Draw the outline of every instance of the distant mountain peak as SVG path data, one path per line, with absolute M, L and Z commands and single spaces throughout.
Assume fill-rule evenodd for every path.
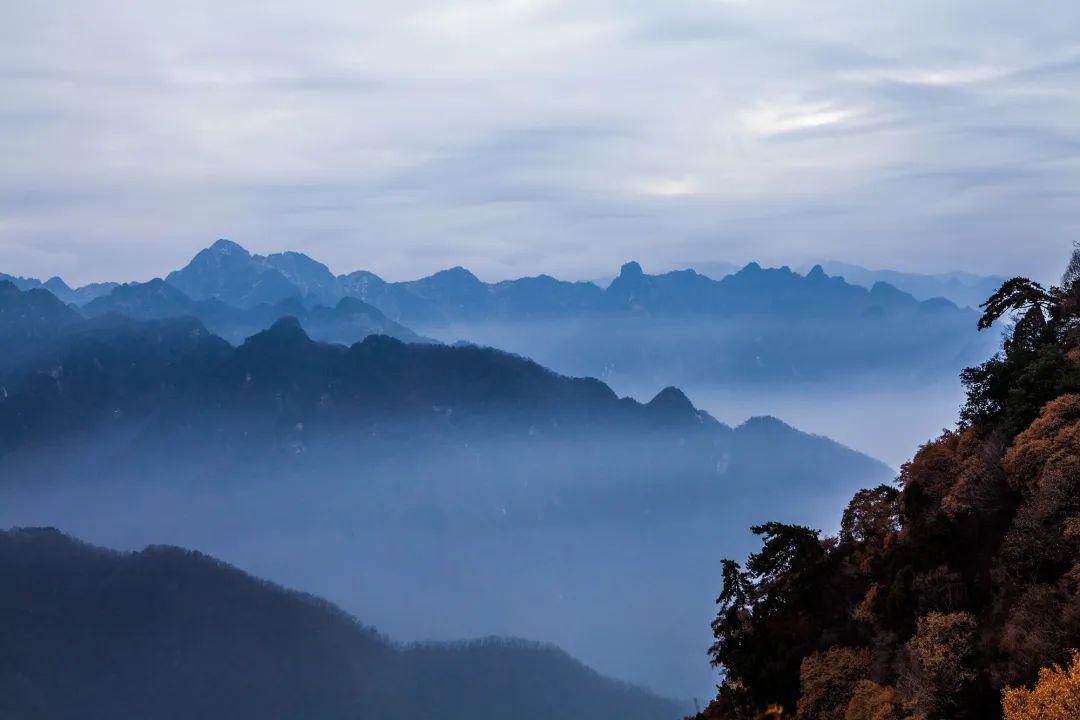
M 148 288 L 159 289 L 168 288 L 175 292 L 180 292 L 179 290 L 169 285 L 161 278 L 153 278 L 140 285 L 144 286 Z M 124 283 L 119 287 L 138 287 L 140 283 Z
M 302 335 L 306 340 L 307 336 L 298 318 L 294 316 L 285 316 L 276 320 L 266 332 L 281 335 Z
M 326 265 L 303 253 L 292 251 L 284 251 L 266 256 L 266 260 L 269 265 L 283 272 L 292 271 L 298 271 L 317 272 L 327 277 L 332 281 L 334 277 Z
M 663 389 L 651 400 L 647 403 L 646 407 L 654 417 L 662 418 L 666 420 L 695 420 L 700 418 L 699 412 L 685 394 L 679 389 L 673 386 L 668 386 Z
M 432 278 L 448 279 L 473 283 L 480 283 L 479 279 L 469 270 L 461 266 L 455 266 L 435 273 Z
M 629 261 L 622 266 L 620 270 L 620 277 L 640 277 L 644 275 L 642 267 L 637 261 Z
M 60 293 L 68 293 L 72 292 L 72 288 L 58 276 L 53 276 L 44 282 L 44 287 L 59 296 Z
M 248 338 L 243 345 L 247 346 L 268 347 L 268 346 L 289 347 L 300 345 L 306 345 L 313 342 L 303 328 L 299 319 L 292 315 L 279 318 L 268 328 Z
M 809 279 L 823 279 L 827 277 L 823 267 L 821 264 L 817 264 L 807 273 L 806 278 Z
M 909 295 L 900 290 L 890 283 L 879 281 L 874 283 L 870 289 L 870 293 L 871 297 L 879 299 L 906 300 L 913 302 L 917 302 Z
M 757 273 L 762 272 L 762 268 L 760 264 L 756 262 L 752 261 L 743 267 L 737 274 L 746 274 Z
M 232 254 L 244 256 L 249 256 L 250 254 L 247 250 L 237 243 L 227 239 L 222 238 L 215 241 L 208 249 L 216 254 Z

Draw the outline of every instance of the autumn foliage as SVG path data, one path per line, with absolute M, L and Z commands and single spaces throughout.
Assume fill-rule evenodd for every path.
M 1074 720 L 1080 717 L 1080 652 L 1073 651 L 1071 664 L 1065 669 L 1056 664 L 1040 671 L 1038 681 L 1033 689 L 1020 688 L 1008 689 L 1003 694 L 1004 720 Z
M 753 720 L 767 715 L 808 720 L 916 720 L 982 718 L 1080 718 L 1080 664 L 1072 649 L 1080 647 L 1080 285 L 1078 270 L 1049 291 L 1021 277 L 1010 281 L 986 304 L 981 329 L 1009 317 L 1014 320 L 999 355 L 962 375 L 969 394 L 958 425 L 924 446 L 902 470 L 896 484 L 859 491 L 845 510 L 837 537 L 825 537 L 809 528 L 771 522 L 754 528 L 763 544 L 743 565 L 726 559 L 710 657 L 725 675 L 717 696 L 701 719 Z M 1080 268 L 1080 249 L 1073 264 Z

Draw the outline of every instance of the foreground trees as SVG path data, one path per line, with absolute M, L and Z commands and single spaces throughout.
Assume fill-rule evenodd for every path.
M 1018 688 L 1006 690 L 1003 697 L 1004 716 L 1005 720 L 1073 720 L 1080 717 L 1080 653 L 1074 651 L 1070 665 L 1065 669 L 1056 664 L 1040 671 L 1039 680 L 1033 689 Z
M 985 304 L 980 330 L 1009 317 L 1014 320 L 999 355 L 962 375 L 969 394 L 958 427 L 924 446 L 903 468 L 897 485 L 859 491 L 846 509 L 838 536 L 826 538 L 808 528 L 772 523 L 753 528 L 764 544 L 743 566 L 726 560 L 711 656 L 726 678 L 703 718 L 748 719 L 772 715 L 810 720 L 929 720 L 937 718 L 1080 718 L 1080 671 L 1076 662 L 1063 669 L 1080 640 L 1080 271 L 1072 268 L 1060 286 L 1048 290 L 1023 278 L 1011 280 Z M 1080 268 L 1080 249 L 1069 266 Z

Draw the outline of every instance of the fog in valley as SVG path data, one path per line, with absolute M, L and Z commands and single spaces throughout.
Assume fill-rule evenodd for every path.
M 833 531 L 852 492 L 892 481 L 905 457 L 953 422 L 961 394 L 958 369 L 993 350 L 997 338 L 974 328 L 975 313 L 943 300 L 919 301 L 889 286 L 856 287 L 815 267 L 805 275 L 752 265 L 719 282 L 689 271 L 652 276 L 631 262 L 607 289 L 541 277 L 489 285 L 458 268 L 410 283 L 387 284 L 372 276 L 337 278 L 313 259 L 295 254 L 255 257 L 236 244 L 220 240 L 169 279 L 81 290 L 0 281 L 0 332 L 19 350 L 0 361 L 0 527 L 53 526 L 91 543 L 124 550 L 164 543 L 199 550 L 269 580 L 324 597 L 399 642 L 514 636 L 555 644 L 594 669 L 683 702 L 711 696 L 716 679 L 705 658 L 723 557 L 742 557 L 759 543 L 748 528 L 774 520 Z
M 747 525 L 772 520 L 828 525 L 846 496 L 864 484 L 888 480 L 888 469 L 825 442 L 768 424 L 715 443 L 665 431 L 660 438 L 522 441 L 474 434 L 464 441 L 431 447 L 414 428 L 401 432 L 418 440 L 382 441 L 308 438 L 302 451 L 290 442 L 243 457 L 205 445 L 165 448 L 153 441 L 154 451 L 109 453 L 136 438 L 150 443 L 144 428 L 131 428 L 121 436 L 94 438 L 93 447 L 69 448 L 70 458 L 25 456 L 26 473 L 9 465 L 0 492 L 0 525 L 55 525 L 85 540 L 111 547 L 137 549 L 151 543 L 177 544 L 223 558 L 257 575 L 328 598 L 397 640 L 440 640 L 501 635 L 551 641 L 605 674 L 637 682 L 675 698 L 707 697 L 713 679 L 703 658 L 707 644 L 701 635 L 713 612 L 712 597 L 720 578 L 716 552 L 737 556 L 754 547 Z
M 879 459 L 897 470 L 918 447 L 956 423 L 956 413 L 965 396 L 958 374 L 976 352 L 990 353 L 1000 343 L 996 335 L 968 329 L 968 348 L 956 356 L 938 357 L 933 364 L 908 363 L 905 368 L 862 356 L 853 359 L 850 367 L 832 368 L 829 357 L 844 352 L 834 347 L 819 348 L 823 359 L 783 357 L 781 368 L 770 368 L 743 353 L 725 369 L 710 370 L 707 365 L 720 362 L 732 344 L 737 348 L 752 331 L 730 326 L 717 334 L 716 347 L 703 349 L 702 335 L 711 328 L 703 323 L 681 324 L 652 319 L 648 328 L 654 339 L 643 339 L 641 327 L 598 331 L 587 322 L 537 322 L 513 324 L 460 324 L 422 328 L 423 334 L 450 343 L 461 341 L 499 347 L 533 358 L 561 372 L 597 376 L 619 393 L 646 401 L 668 385 L 676 384 L 701 408 L 728 425 L 737 425 L 755 416 L 778 416 L 803 431 L 825 436 Z

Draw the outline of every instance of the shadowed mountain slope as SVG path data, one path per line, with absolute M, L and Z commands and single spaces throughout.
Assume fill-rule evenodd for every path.
M 458 720 L 547 719 L 665 720 L 679 715 L 680 708 L 645 691 L 604 678 L 553 647 L 499 639 L 446 645 L 396 646 L 325 601 L 264 582 L 199 553 L 156 545 L 138 552 L 120 553 L 86 545 L 50 529 L 19 529 L 0 533 L 0 716 L 46 720 L 110 718 L 219 718 L 233 720 L 311 717 L 348 720 L 436 717 Z

